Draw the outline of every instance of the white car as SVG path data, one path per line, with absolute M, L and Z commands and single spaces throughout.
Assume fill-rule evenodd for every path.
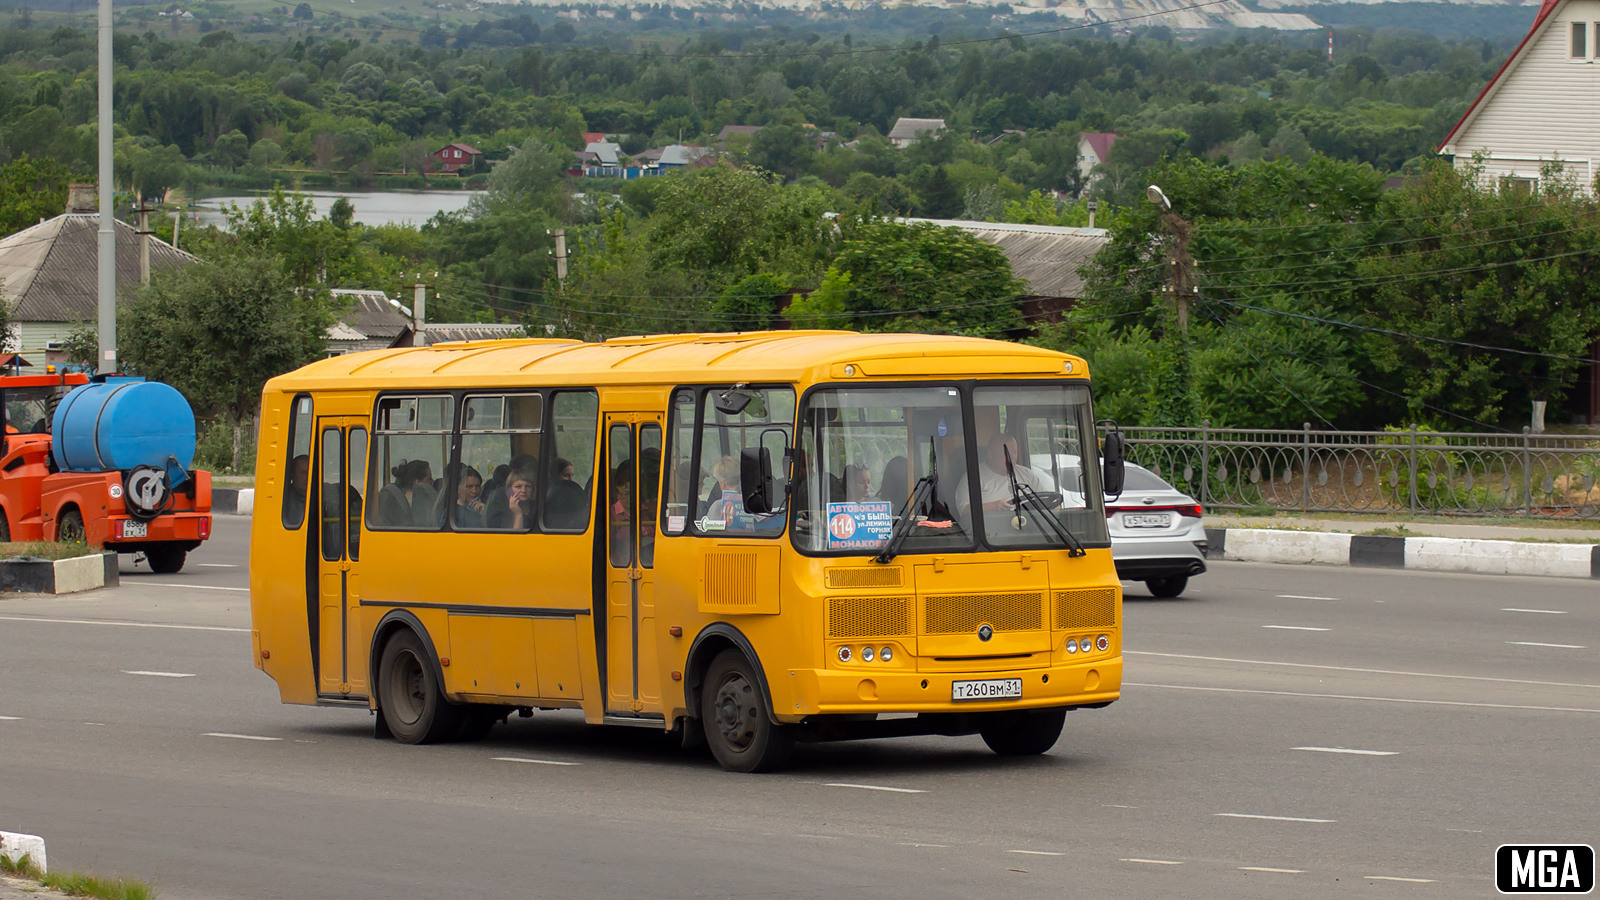
M 1144 581 L 1152 595 L 1163 598 L 1177 597 L 1185 590 L 1189 578 L 1205 572 L 1206 535 L 1199 503 L 1148 470 L 1127 462 L 1124 490 L 1119 498 L 1106 498 L 1106 508 L 1114 560 L 1119 579 Z

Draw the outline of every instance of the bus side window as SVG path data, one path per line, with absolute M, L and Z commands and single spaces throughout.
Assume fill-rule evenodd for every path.
M 312 408 L 312 398 L 308 395 L 299 395 L 292 400 L 289 430 L 290 436 L 285 464 L 287 470 L 284 483 L 284 497 L 281 520 L 285 529 L 293 531 L 300 528 L 305 518 L 307 494 L 310 470 L 310 446 L 313 427 Z
M 561 391 L 553 395 L 547 431 L 550 446 L 546 456 L 547 485 L 541 493 L 543 524 L 547 532 L 581 533 L 587 530 L 594 501 L 595 472 L 595 446 L 598 433 L 598 397 L 593 391 Z
M 379 399 L 377 420 L 372 440 L 375 450 L 366 507 L 368 527 L 437 532 L 442 526 L 445 510 L 438 500 L 450 452 L 454 398 L 448 395 L 425 395 L 408 397 L 386 396 Z

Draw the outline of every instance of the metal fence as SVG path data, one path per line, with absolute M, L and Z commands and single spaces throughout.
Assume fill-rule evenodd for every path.
M 1375 432 L 1313 431 L 1308 424 L 1300 430 L 1219 429 L 1207 425 L 1197 428 L 1125 427 L 1129 460 L 1150 470 L 1201 501 L 1207 509 L 1269 512 L 1273 510 L 1600 519 L 1600 436 L 1431 432 L 1417 429 Z

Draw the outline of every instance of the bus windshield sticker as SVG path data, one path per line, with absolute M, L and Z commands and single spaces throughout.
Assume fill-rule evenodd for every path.
M 831 502 L 827 504 L 828 537 L 827 550 L 878 550 L 887 545 L 893 530 L 893 515 L 890 501 L 883 500 L 848 502 Z

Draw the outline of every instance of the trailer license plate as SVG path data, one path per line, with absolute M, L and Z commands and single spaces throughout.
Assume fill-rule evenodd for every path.
M 1022 697 L 1022 679 L 1018 678 L 996 679 L 952 682 L 952 701 L 1017 699 Z
M 148 536 L 148 523 L 125 520 L 121 522 L 121 537 L 125 539 L 130 538 L 143 538 Z
M 1164 513 L 1158 514 L 1128 514 L 1124 513 L 1122 519 L 1123 526 L 1129 528 L 1165 528 L 1170 526 L 1171 522 L 1170 516 Z

